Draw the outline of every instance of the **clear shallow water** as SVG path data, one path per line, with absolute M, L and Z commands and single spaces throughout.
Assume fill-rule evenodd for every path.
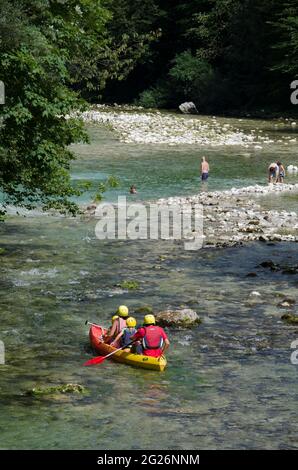
M 290 364 L 291 342 L 298 338 L 298 328 L 286 325 L 279 320 L 284 311 L 277 306 L 283 297 L 298 299 L 298 276 L 255 267 L 269 258 L 277 263 L 294 265 L 298 263 L 297 244 L 253 244 L 240 248 L 186 252 L 179 243 L 164 242 L 101 242 L 94 237 L 94 223 L 83 219 L 38 217 L 12 218 L 0 227 L 1 245 L 6 251 L 0 258 L 0 338 L 6 345 L 6 366 L 0 366 L 0 448 L 123 449 L 298 448 L 297 433 L 297 366 Z M 157 311 L 170 307 L 187 306 L 196 309 L 204 322 L 192 331 L 169 331 L 171 346 L 168 356 L 169 364 L 164 373 L 145 371 L 107 361 L 98 367 L 84 368 L 81 364 L 92 355 L 88 345 L 88 330 L 84 324 L 86 319 L 108 324 L 115 307 L 124 303 L 133 309 L 149 304 Z M 94 128 L 95 142 L 91 148 L 81 147 L 82 159 L 75 164 L 74 173 L 80 178 L 99 169 L 104 174 L 124 175 L 120 193 L 129 185 L 131 175 L 139 175 L 140 181 L 147 181 L 144 191 L 150 198 L 179 193 L 184 194 L 186 177 L 180 174 L 180 158 L 183 154 L 190 173 L 198 152 L 174 149 L 177 158 L 170 167 L 171 151 L 135 146 L 134 161 L 130 148 L 116 142 L 111 134 Z M 88 388 L 90 394 L 85 397 L 70 396 L 57 399 L 36 399 L 24 396 L 24 391 L 38 385 L 55 385 L 66 382 L 80 383 Z M 236 155 L 229 156 L 234 180 L 225 183 L 234 187 L 236 179 L 245 184 L 248 177 L 255 181 L 250 165 L 241 174 L 241 163 Z M 124 280 L 137 280 L 141 286 L 137 290 L 125 291 L 118 286 Z M 224 156 L 218 148 L 212 151 L 218 160 L 218 171 L 224 173 Z M 160 193 L 153 189 L 156 176 L 160 176 Z M 166 183 L 167 169 L 175 178 L 172 185 Z M 152 173 L 141 170 L 143 159 Z M 251 297 L 250 293 L 257 290 L 261 297 Z M 256 272 L 257 277 L 246 277 L 249 272 Z M 293 164 L 293 154 L 286 157 Z M 114 199 L 118 192 L 107 194 Z
M 124 194 L 131 198 L 144 200 L 170 196 L 194 194 L 201 190 L 219 190 L 256 184 L 267 184 L 267 167 L 273 161 L 279 159 L 287 166 L 291 164 L 298 164 L 297 151 L 297 144 L 289 141 L 296 138 L 298 131 L 284 124 L 267 121 L 261 121 L 229 119 L 219 118 L 222 125 L 228 123 L 235 128 L 247 132 L 254 127 L 263 136 L 267 135 L 275 142 L 271 144 L 264 144 L 263 149 L 255 149 L 253 145 L 248 148 L 237 146 L 228 146 L 208 148 L 191 145 L 181 145 L 174 147 L 159 145 L 124 144 L 118 141 L 115 134 L 97 125 L 92 125 L 88 127 L 92 145 L 77 145 L 73 147 L 79 158 L 73 165 L 73 176 L 75 181 L 90 180 L 94 185 L 111 175 L 119 176 L 120 185 L 118 189 L 106 192 L 106 198 L 110 200 L 116 200 L 117 196 Z M 210 177 L 207 185 L 202 185 L 199 176 L 201 158 L 204 154 L 210 162 Z M 135 184 L 138 191 L 137 196 L 131 196 L 127 194 L 131 184 Z M 290 183 L 298 182 L 298 176 L 288 175 L 286 181 Z M 87 192 L 81 200 L 88 203 L 93 195 Z

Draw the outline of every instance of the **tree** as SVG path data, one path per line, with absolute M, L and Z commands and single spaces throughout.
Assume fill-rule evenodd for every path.
M 72 88 L 80 82 L 83 70 L 85 74 L 84 85 L 87 89 L 98 70 L 98 54 L 93 59 L 93 53 L 105 51 L 109 44 L 106 28 L 106 23 L 111 16 L 101 0 L 70 0 L 66 2 L 59 0 L 2 0 L 0 7 L 0 60 L 1 80 L 5 83 L 6 95 L 5 105 L 0 107 L 0 186 L 4 196 L 4 212 L 6 204 L 13 204 L 31 208 L 40 206 L 46 209 L 52 207 L 61 211 L 76 212 L 78 208 L 69 198 L 82 192 L 72 186 L 69 173 L 70 163 L 75 158 L 68 146 L 75 142 L 88 140 L 82 121 L 72 112 L 85 110 L 85 103 Z M 104 86 L 105 75 L 98 80 L 99 86 Z
M 282 11 L 277 16 L 276 20 L 271 23 L 278 33 L 278 41 L 275 42 L 274 47 L 277 52 L 277 63 L 272 66 L 273 70 L 278 70 L 293 77 L 298 75 L 298 5 L 296 0 L 289 0 L 284 3 Z

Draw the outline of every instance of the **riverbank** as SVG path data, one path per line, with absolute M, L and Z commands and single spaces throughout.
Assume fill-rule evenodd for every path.
M 165 113 L 158 110 L 146 110 L 136 107 L 119 107 L 112 108 L 97 104 L 95 108 L 85 112 L 81 115 L 84 122 L 105 125 L 116 133 L 121 142 L 125 143 L 148 144 L 166 144 L 170 146 L 174 146 L 186 144 L 206 147 L 235 146 L 260 150 L 268 144 L 283 143 L 287 144 L 296 142 L 296 136 L 282 136 L 277 133 L 274 140 L 260 129 L 256 128 L 244 130 L 240 129 L 243 118 L 238 119 L 239 126 L 223 122 L 222 118 L 214 116 L 205 116 L 181 115 L 174 113 Z M 295 129 L 297 124 L 293 119 L 277 120 L 274 127 L 279 131 L 286 126 Z
M 279 241 L 298 242 L 298 216 L 297 212 L 293 212 L 270 210 L 264 210 L 259 202 L 258 197 L 270 194 L 274 194 L 278 197 L 279 194 L 287 192 L 298 193 L 298 184 L 292 185 L 284 185 L 253 186 L 225 191 L 220 191 L 200 194 L 192 197 L 182 198 L 171 198 L 167 201 L 162 199 L 160 203 L 166 203 L 171 206 L 173 204 L 202 204 L 204 209 L 204 247 L 225 247 L 259 240 L 263 242 L 275 242 Z
M 294 211 L 289 212 L 284 210 L 264 210 L 260 203 L 260 197 L 273 194 L 277 197 L 283 193 L 298 194 L 298 184 L 271 184 L 266 186 L 257 185 L 223 191 L 203 192 L 193 196 L 162 198 L 157 201 L 157 205 L 172 207 L 189 205 L 194 209 L 195 205 L 199 204 L 203 205 L 203 247 L 209 248 L 213 247 L 222 248 L 254 241 L 271 242 L 298 242 L 298 214 Z M 85 211 L 86 216 L 96 217 L 96 204 L 86 206 Z M 193 230 L 186 237 L 191 239 L 200 235 Z

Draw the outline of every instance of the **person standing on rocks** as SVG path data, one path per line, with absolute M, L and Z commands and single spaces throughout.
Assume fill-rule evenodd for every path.
M 277 183 L 279 178 L 279 167 L 277 163 L 275 162 L 274 162 L 270 164 L 268 168 L 268 179 L 269 183 L 273 183 L 273 182 Z
M 206 181 L 208 179 L 209 175 L 209 164 L 205 157 L 205 156 L 202 157 L 201 170 L 201 177 L 202 181 Z

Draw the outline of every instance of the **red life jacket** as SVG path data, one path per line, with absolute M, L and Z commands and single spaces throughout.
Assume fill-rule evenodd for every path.
M 162 335 L 162 328 L 159 327 L 154 325 L 149 325 L 151 326 L 144 327 L 145 331 L 145 335 L 142 340 L 142 344 L 144 349 L 161 349 L 163 345 L 164 341 Z

